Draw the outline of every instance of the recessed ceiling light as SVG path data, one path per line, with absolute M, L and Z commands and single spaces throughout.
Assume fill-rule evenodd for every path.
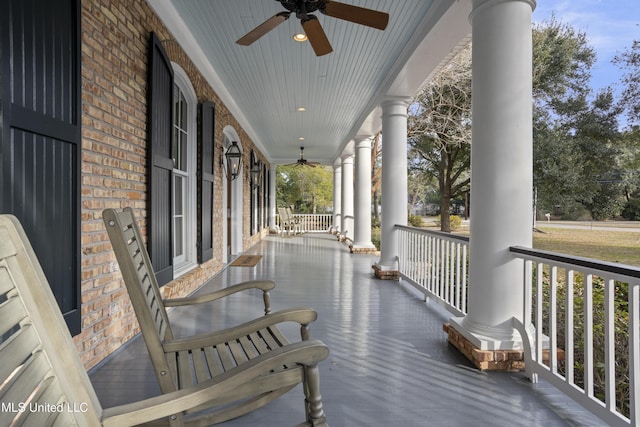
M 307 38 L 306 34 L 302 33 L 298 33 L 293 36 L 293 39 L 298 42 L 303 42 L 307 40 Z
M 306 108 L 301 106 L 296 109 L 299 112 L 305 112 L 306 110 Z
M 302 141 L 306 138 L 302 137 L 299 137 L 298 140 L 300 141 Z

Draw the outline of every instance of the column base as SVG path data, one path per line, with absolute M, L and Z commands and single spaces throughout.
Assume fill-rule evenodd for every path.
M 373 269 L 375 277 L 382 280 L 394 280 L 398 281 L 400 279 L 399 275 L 399 271 L 395 270 L 386 270 L 378 264 L 371 265 Z
M 448 342 L 461 352 L 476 368 L 482 371 L 516 372 L 523 371 L 525 367 L 524 349 L 497 349 L 487 350 L 481 349 L 453 327 L 450 323 L 443 324 L 443 330 L 448 336 Z M 550 355 L 550 350 L 546 348 L 543 352 L 543 363 L 549 365 Z M 562 349 L 557 349 L 557 361 L 564 361 L 565 354 Z
M 351 253 L 358 254 L 376 254 L 378 251 L 376 247 L 372 244 L 359 244 L 356 243 L 349 245 L 350 251 Z

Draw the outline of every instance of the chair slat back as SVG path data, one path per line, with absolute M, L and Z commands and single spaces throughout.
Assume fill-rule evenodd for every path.
M 279 207 L 278 210 L 280 217 L 283 223 L 283 224 L 287 222 L 288 222 L 288 215 L 285 209 Z
M 104 209 L 103 214 L 103 219 L 129 295 L 148 350 L 160 382 L 161 390 L 165 392 L 176 390 L 175 381 L 166 373 L 171 372 L 164 355 L 163 342 L 173 339 L 173 335 L 154 271 L 140 232 L 132 209 L 128 207 L 119 212 L 113 209 Z
M 146 319 L 154 328 L 160 342 L 172 337 L 168 319 L 154 272 L 144 243 L 131 208 L 126 208 L 120 212 L 107 208 L 103 213 L 103 219 L 130 296 L 138 319 Z M 141 328 L 147 328 L 149 324 L 141 325 Z M 145 305 L 140 308 L 141 302 Z
M 0 411 L 0 425 L 50 426 L 59 425 L 99 425 L 102 409 L 81 361 L 53 294 L 19 221 L 11 215 L 0 215 L 0 401 L 3 405 Z

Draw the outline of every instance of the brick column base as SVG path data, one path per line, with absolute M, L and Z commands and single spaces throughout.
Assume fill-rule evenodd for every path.
M 510 372 L 514 372 L 523 371 L 525 367 L 524 350 L 483 350 L 479 349 L 446 322 L 443 326 L 444 332 L 448 334 L 448 341 L 464 355 L 477 369 L 482 370 Z M 543 350 L 543 363 L 549 364 L 549 350 Z M 557 353 L 558 362 L 564 360 L 564 351 L 558 348 Z
M 399 280 L 399 272 L 394 270 L 384 270 L 380 269 L 380 267 L 376 265 L 372 266 L 376 278 L 384 280 Z
M 443 328 L 444 332 L 448 334 L 448 342 L 456 348 L 477 368 L 481 370 L 516 372 L 524 370 L 524 350 L 480 350 L 462 335 L 457 332 L 449 323 L 444 323 Z
M 359 254 L 378 254 L 379 256 L 379 251 L 374 247 L 354 247 L 353 245 L 349 245 L 350 251 L 350 253 Z

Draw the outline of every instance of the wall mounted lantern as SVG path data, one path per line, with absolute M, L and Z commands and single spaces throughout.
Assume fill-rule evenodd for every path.
M 254 162 L 250 172 L 251 172 L 251 177 L 252 183 L 254 188 L 257 188 L 260 184 L 260 183 L 262 172 L 261 162 L 257 161 L 259 162 Z
M 231 145 L 227 149 L 226 153 L 224 155 L 226 159 L 226 165 L 225 172 L 228 180 L 235 180 L 239 176 L 241 168 L 242 162 L 242 153 L 236 141 L 232 141 Z

